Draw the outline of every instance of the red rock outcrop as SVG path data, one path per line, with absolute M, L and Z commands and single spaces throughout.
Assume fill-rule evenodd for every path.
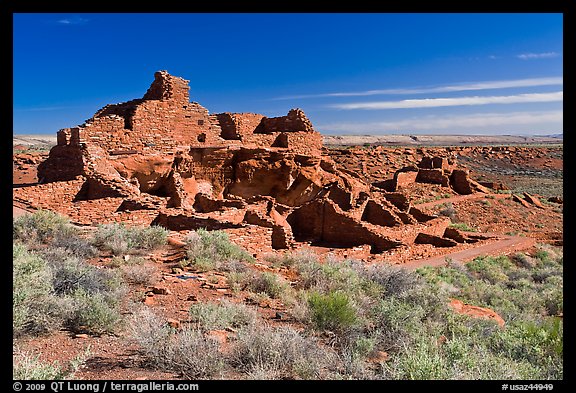
M 464 314 L 474 318 L 482 318 L 491 320 L 495 321 L 502 329 L 505 325 L 505 322 L 500 315 L 491 309 L 482 307 L 465 304 L 461 301 L 457 299 L 451 299 L 449 306 L 456 312 L 460 314 Z
M 38 169 L 39 185 L 14 190 L 14 198 L 33 207 L 60 211 L 80 223 L 99 223 L 113 221 L 161 225 L 172 230 L 181 231 L 201 228 L 227 230 L 232 238 L 250 243 L 249 250 L 286 249 L 302 242 L 336 248 L 367 246 L 373 254 L 421 242 L 438 247 L 449 247 L 468 240 L 464 235 L 448 230 L 449 219 L 426 214 L 412 205 L 403 190 L 414 183 L 430 183 L 452 188 L 458 193 L 475 192 L 478 188 L 464 170 L 454 169 L 453 161 L 446 158 L 425 156 L 419 163 L 399 169 L 383 186 L 368 183 L 354 172 L 343 169 L 331 157 L 322 154 L 322 138 L 301 109 L 291 109 L 286 116 L 270 117 L 252 113 L 224 113 L 212 115 L 198 103 L 190 102 L 188 81 L 159 70 L 144 97 L 119 104 L 106 105 L 82 125 L 57 131 L 58 143 Z

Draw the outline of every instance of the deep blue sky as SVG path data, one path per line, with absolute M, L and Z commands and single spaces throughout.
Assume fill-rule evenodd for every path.
M 163 70 L 190 80 L 191 100 L 199 102 L 211 112 L 257 112 L 270 117 L 284 115 L 291 108 L 302 107 L 319 131 L 328 134 L 390 134 L 394 133 L 483 134 L 545 134 L 562 132 L 563 14 L 522 13 L 518 14 L 285 14 L 128 14 L 43 14 L 13 14 L 14 72 L 14 133 L 55 133 L 58 129 L 81 124 L 104 105 L 142 97 L 153 80 L 154 71 Z

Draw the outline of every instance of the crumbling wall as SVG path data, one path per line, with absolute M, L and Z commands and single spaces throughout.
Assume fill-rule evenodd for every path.
M 334 203 L 328 199 L 317 199 L 297 209 L 288 216 L 287 220 L 290 224 L 295 237 L 322 244 L 322 243 L 339 247 L 352 247 L 367 244 L 371 246 L 371 252 L 378 253 L 400 246 L 402 243 L 384 236 L 371 230 L 360 222 L 344 212 Z
M 227 112 L 225 113 L 216 114 L 216 117 L 222 130 L 220 135 L 223 139 L 230 140 L 241 140 L 247 143 L 252 143 L 251 139 L 255 129 L 257 128 L 264 116 L 259 114 L 251 113 L 231 113 Z
M 297 108 L 295 109 L 291 109 L 286 116 L 274 117 L 270 118 L 264 117 L 258 127 L 256 128 L 255 133 L 264 133 L 287 132 L 310 131 L 314 131 L 312 124 L 301 109 Z
M 387 227 L 398 226 L 402 224 L 402 222 L 394 213 L 387 209 L 382 205 L 370 199 L 366 204 L 361 219 L 368 222 L 373 224 Z

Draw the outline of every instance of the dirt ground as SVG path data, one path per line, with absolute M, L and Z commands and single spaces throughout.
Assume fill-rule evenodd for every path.
M 455 155 L 444 147 L 412 148 L 386 148 L 376 147 L 324 149 L 342 169 L 373 182 L 391 177 L 396 170 L 419 161 L 419 156 L 435 151 L 457 159 L 458 163 L 470 168 L 472 179 L 503 183 L 509 191 L 490 194 L 455 195 L 449 188 L 415 185 L 407 192 L 411 195 L 413 205 L 428 213 L 443 215 L 450 213 L 453 222 L 463 225 L 470 231 L 466 234 L 479 236 L 480 240 L 472 245 L 462 244 L 452 248 L 448 255 L 443 249 L 424 244 L 367 256 L 365 248 L 341 249 L 300 244 L 301 248 L 307 248 L 323 256 L 331 255 L 350 258 L 362 256 L 365 263 L 391 262 L 411 269 L 425 265 L 443 265 L 447 258 L 465 262 L 479 255 L 494 255 L 509 254 L 520 251 L 530 252 L 536 243 L 546 243 L 563 247 L 563 203 L 547 201 L 549 197 L 563 197 L 563 150 L 561 146 L 534 146 L 494 152 L 460 152 Z M 39 355 L 41 360 L 65 363 L 90 348 L 89 358 L 76 374 L 74 379 L 162 380 L 179 379 L 178 375 L 149 369 L 124 331 L 114 336 L 83 336 L 62 330 L 48 336 L 19 340 L 19 349 Z M 132 285 L 123 310 L 127 318 L 132 312 L 131 303 L 144 301 L 156 311 L 183 324 L 188 323 L 188 310 L 194 302 L 221 299 L 251 303 L 245 291 L 232 291 L 221 272 L 198 273 L 186 269 L 176 275 L 178 255 L 183 256 L 183 248 L 174 242 L 147 256 L 148 264 L 156 269 L 157 281 L 154 285 L 167 289 L 164 294 L 147 295 L 149 287 Z M 24 146 L 13 158 L 13 188 L 37 183 L 36 166 L 47 157 L 47 150 L 26 150 Z M 286 311 L 286 307 L 276 300 L 256 304 L 261 315 L 271 324 L 295 324 L 289 316 L 283 319 L 276 318 L 277 313 Z M 294 273 L 284 268 L 275 267 L 263 254 L 257 254 L 257 262 L 251 268 L 255 270 L 275 272 L 290 281 L 295 278 Z M 542 207 L 531 205 L 527 207 L 513 200 L 512 194 L 522 195 L 523 191 L 535 196 L 542 202 Z M 102 254 L 89 262 L 105 268 L 110 264 L 111 256 Z M 26 213 L 24 206 L 13 204 L 13 217 Z M 182 239 L 185 233 L 171 233 L 173 239 Z

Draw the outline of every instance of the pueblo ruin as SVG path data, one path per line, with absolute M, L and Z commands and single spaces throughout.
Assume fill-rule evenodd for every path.
M 480 241 L 484 238 L 449 227 L 450 219 L 445 216 L 429 214 L 414 206 L 410 194 L 411 187 L 441 187 L 452 196 L 488 192 L 484 186 L 469 178 L 468 169 L 458 166 L 455 156 L 440 157 L 423 154 L 419 161 L 396 170 L 387 177 L 378 179 L 363 177 L 338 165 L 339 154 L 328 154 L 323 147 L 323 139 L 301 109 L 290 109 L 285 116 L 269 117 L 253 113 L 211 113 L 199 103 L 189 101 L 189 81 L 160 70 L 144 96 L 124 103 L 106 105 L 83 124 L 57 131 L 57 144 L 38 168 L 39 184 L 14 190 L 14 199 L 35 209 L 49 209 L 66 215 L 79 225 L 92 225 L 111 222 L 123 222 L 129 225 L 158 225 L 181 233 L 202 228 L 227 231 L 231 239 L 255 255 L 276 250 L 295 249 L 304 245 L 364 255 L 368 257 L 398 255 L 416 245 L 426 245 L 430 249 L 444 250 Z

